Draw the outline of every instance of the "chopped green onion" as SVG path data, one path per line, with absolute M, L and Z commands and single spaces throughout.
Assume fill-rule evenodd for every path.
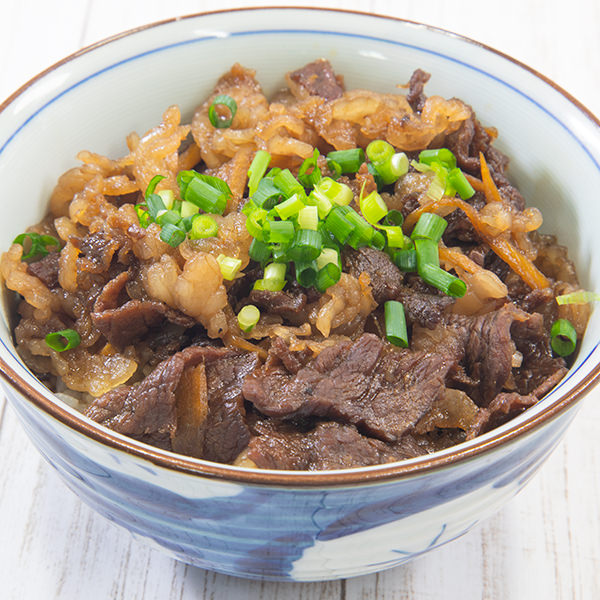
M 317 164 L 317 160 L 320 154 L 317 148 L 315 148 L 312 156 L 304 160 L 298 172 L 298 179 L 305 188 L 312 188 L 321 180 L 321 172 Z
M 192 170 L 179 172 L 177 176 L 177 181 L 180 189 L 180 193 L 182 200 L 190 202 L 200 207 L 204 212 L 214 214 L 223 214 L 227 204 L 227 200 L 233 195 L 227 183 L 222 179 L 212 176 L 201 174 Z
M 157 186 L 159 182 L 165 179 L 166 177 L 162 175 L 155 175 L 150 181 L 146 189 L 145 194 L 145 198 L 147 199 L 150 195 L 154 194 Z
M 585 304 L 596 301 L 600 301 L 600 294 L 587 291 L 577 291 L 572 293 L 556 296 L 556 300 L 557 304 L 561 305 L 572 304 Z
M 325 177 L 320 180 L 313 191 L 312 194 L 318 197 L 324 197 L 332 203 L 341 206 L 347 206 L 352 202 L 354 195 L 350 187 L 342 183 L 335 181 L 331 178 Z
M 61 352 L 75 348 L 80 344 L 81 340 L 80 336 L 76 330 L 69 329 L 59 331 L 50 333 L 46 335 L 45 340 L 46 344 L 52 349 L 58 352 Z
M 559 319 L 553 323 L 550 334 L 551 338 L 551 345 L 554 352 L 560 356 L 567 356 L 573 353 L 576 347 L 577 339 L 576 331 L 573 325 L 567 319 Z
M 161 197 L 157 194 L 152 194 L 146 197 L 146 203 L 148 210 L 148 212 L 154 221 L 158 217 L 159 213 L 167 210 Z
M 472 197 L 475 193 L 475 191 L 462 171 L 458 168 L 454 168 L 449 171 L 448 178 L 448 183 L 453 187 L 463 200 L 466 200 Z
M 347 217 L 348 208 L 339 206 L 332 209 L 325 220 L 325 228 L 330 233 L 342 244 L 346 243 L 346 242 L 355 229 L 355 226 Z
M 367 166 L 368 172 L 372 175 L 378 191 L 381 191 L 385 186 L 383 179 L 375 167 L 372 163 L 368 163 Z
M 384 219 L 384 224 L 390 226 L 402 226 L 404 221 L 403 215 L 401 211 L 395 209 L 391 209 L 387 214 Z
M 406 348 L 408 345 L 408 335 L 404 310 L 402 303 L 393 301 L 386 301 L 384 305 L 385 327 L 386 337 L 388 341 L 394 345 Z
M 340 261 L 339 252 L 333 248 L 323 248 L 320 255 L 316 258 L 316 263 L 319 270 L 323 268 L 327 264 L 331 263 L 340 266 Z
M 419 162 L 430 166 L 437 162 L 448 169 L 452 169 L 456 168 L 456 159 L 453 153 L 448 148 L 441 148 L 439 149 L 427 149 L 420 152 L 419 157 Z
M 382 226 L 382 228 L 385 232 L 387 239 L 387 245 L 392 248 L 403 248 L 404 244 L 404 234 L 402 228 L 399 226 Z
M 418 265 L 418 272 L 420 276 L 424 281 L 448 295 L 454 297 L 462 297 L 466 292 L 466 286 L 465 282 L 449 273 L 435 264 Z M 417 261 L 418 259 L 418 248 L 417 250 Z
M 378 163 L 373 161 L 373 166 L 381 178 L 383 185 L 388 185 L 396 181 L 408 172 L 409 162 L 406 154 L 402 152 L 393 154 L 385 161 Z
M 285 279 L 279 280 L 259 279 L 254 283 L 253 288 L 255 290 L 263 290 L 275 292 L 280 291 L 284 288 L 286 282 Z
M 319 269 L 316 276 L 315 287 L 322 293 L 326 291 L 330 287 L 338 282 L 341 276 L 341 270 L 338 264 L 331 262 L 329 262 Z
M 272 257 L 274 262 L 281 263 L 285 263 L 289 262 L 288 252 L 291 244 L 271 244 Z
M 264 225 L 263 230 L 263 236 L 265 242 L 281 244 L 287 244 L 292 242 L 295 233 L 294 224 L 290 221 L 277 221 L 267 220 Z
M 430 239 L 437 243 L 439 242 L 448 224 L 446 220 L 434 213 L 430 213 L 424 212 L 420 217 L 411 234 L 411 238 L 414 240 L 419 239 Z
M 231 282 L 235 278 L 239 271 L 242 263 L 241 259 L 230 257 L 223 254 L 219 254 L 216 259 L 219 265 L 223 278 Z
M 161 227 L 167 224 L 178 225 L 181 220 L 181 214 L 173 210 L 165 210 L 161 211 L 157 214 L 156 221 Z
M 375 191 L 374 191 L 365 197 L 361 197 L 359 201 L 360 209 L 366 221 L 372 225 L 376 224 L 387 215 L 388 209 L 381 196 Z
M 350 149 L 330 152 L 327 155 L 327 163 L 329 168 L 333 170 L 330 164 L 332 162 L 338 165 L 341 173 L 357 173 L 360 167 L 365 161 L 365 154 L 362 148 L 354 148 Z
M 355 249 L 362 246 L 366 246 L 370 244 L 376 231 L 371 227 L 365 219 L 352 209 L 349 209 L 346 215 L 347 220 L 351 222 L 354 226 L 354 230 L 350 235 L 347 241 L 348 244 Z
M 315 261 L 295 261 L 296 281 L 303 287 L 307 288 L 311 287 L 315 284 L 317 276 L 317 269 Z
M 413 249 L 401 249 L 394 253 L 393 259 L 394 263 L 404 272 L 417 272 L 417 252 Z
M 237 111 L 237 103 L 230 95 L 218 95 L 213 101 L 208 111 L 208 116 L 211 123 L 215 128 L 226 128 L 230 127 Z M 229 110 L 230 116 L 226 117 L 219 116 L 217 109 L 218 106 L 224 106 Z
M 339 178 L 342 174 L 342 167 L 336 162 L 332 160 L 327 160 L 327 165 L 331 173 L 331 178 L 335 180 L 339 179 Z
M 285 198 L 289 198 L 296 194 L 301 197 L 306 194 L 302 185 L 293 175 L 289 169 L 284 169 L 274 176 L 272 180 L 274 185 L 282 191 Z
M 176 247 L 184 241 L 186 236 L 186 231 L 182 229 L 175 224 L 168 223 L 163 226 L 159 235 L 160 239 L 171 246 Z
M 161 197 L 166 208 L 171 210 L 174 206 L 175 198 L 174 192 L 170 189 L 166 189 L 158 192 L 157 191 L 157 195 Z
M 282 202 L 273 207 L 281 219 L 285 220 L 290 218 L 296 216 L 299 212 L 305 205 L 304 203 L 296 193 L 293 196 Z
M 181 214 L 182 218 L 190 217 L 195 215 L 199 213 L 199 207 L 192 203 L 187 201 L 183 201 L 181 205 Z
M 379 231 L 374 231 L 373 236 L 371 241 L 371 245 L 375 248 L 379 250 L 384 250 L 386 243 L 386 237 Z
M 47 248 L 49 246 L 55 246 L 60 248 L 60 243 L 58 239 L 49 235 L 43 235 L 33 232 L 19 234 L 12 242 L 23 246 L 23 253 L 20 260 L 27 260 L 38 256 L 41 258 L 47 255 L 49 252 Z M 25 239 L 30 242 L 30 249 L 25 253 Z
M 263 263 L 269 259 L 272 254 L 270 246 L 262 241 L 257 239 L 253 239 L 250 246 L 249 251 L 249 257 L 253 260 L 259 263 Z
M 248 176 L 248 180 L 249 196 L 253 196 L 257 188 L 260 181 L 263 177 L 270 162 L 271 158 L 270 154 L 263 150 L 258 150 L 255 155 L 250 166 L 247 174 Z
M 250 304 L 243 307 L 238 314 L 237 318 L 240 329 L 244 332 L 250 332 L 258 322 L 261 316 L 260 311 L 255 305 Z
M 287 269 L 287 264 L 283 263 L 271 263 L 265 267 L 263 277 L 264 279 L 277 280 L 284 280 L 286 275 Z
M 291 260 L 298 261 L 308 262 L 317 258 L 321 252 L 322 244 L 322 234 L 318 231 L 303 229 L 299 229 L 296 233 L 292 246 L 289 249 L 288 254 Z
M 417 264 L 419 275 L 421 272 L 421 268 L 425 265 L 431 265 L 439 267 L 439 253 L 438 244 L 432 240 L 424 238 L 418 238 L 414 240 L 417 257 Z
M 135 208 L 138 218 L 140 224 L 143 228 L 147 228 L 152 222 L 152 218 L 150 214 L 146 208 L 142 204 L 138 204 L 133 208 Z
M 261 240 L 259 241 L 264 241 L 263 227 L 264 227 L 267 217 L 267 211 L 263 209 L 257 208 L 246 217 L 246 228 L 252 237 Z
M 394 154 L 394 150 L 393 146 L 384 140 L 378 139 L 380 140 L 375 140 L 369 143 L 366 149 L 366 154 L 370 162 L 377 166 L 385 163 L 391 159 Z
M 298 226 L 302 229 L 312 230 L 317 231 L 318 227 L 319 219 L 319 215 L 317 206 L 306 206 L 299 211 L 298 216 Z
M 200 239 L 217 236 L 218 232 L 218 226 L 214 218 L 209 215 L 204 214 L 200 215 L 196 215 L 193 217 L 192 224 L 189 234 L 189 238 L 193 240 L 196 239 Z
M 447 179 L 445 174 L 441 172 L 436 172 L 430 184 L 426 193 L 427 198 L 435 202 L 439 201 L 443 196 L 446 191 L 447 183 Z
M 252 197 L 252 200 L 256 206 L 269 210 L 273 208 L 277 203 L 283 192 L 274 184 L 272 179 L 263 178 L 259 183 L 256 191 Z

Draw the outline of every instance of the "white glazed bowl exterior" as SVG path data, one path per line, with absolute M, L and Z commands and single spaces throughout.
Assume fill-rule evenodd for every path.
M 126 153 L 125 135 L 133 130 L 142 133 L 158 122 L 165 107 L 177 102 L 186 120 L 211 89 L 217 77 L 236 61 L 254 69 L 268 95 L 284 85 L 284 73 L 319 57 L 328 58 L 348 86 L 392 92 L 419 66 L 433 75 L 427 87 L 428 95 L 457 96 L 471 104 L 484 124 L 496 126 L 500 133 L 497 146 L 513 158 L 509 174 L 531 204 L 542 208 L 548 230 L 568 244 L 585 288 L 599 290 L 600 268 L 598 260 L 600 241 L 595 230 L 600 208 L 588 191 L 600 188 L 600 128 L 597 121 L 556 86 L 504 56 L 464 38 L 418 24 L 370 15 L 325 10 L 269 8 L 208 14 L 166 22 L 120 36 L 74 55 L 30 82 L 4 104 L 0 113 L 0 176 L 6 198 L 17 198 L 18 211 L 0 223 L 0 248 L 7 248 L 14 237 L 44 215 L 48 198 L 59 174 L 76 164 L 75 156 L 82 148 L 116 157 Z M 182 561 L 225 573 L 253 578 L 306 581 L 354 576 L 395 566 L 461 535 L 508 500 L 525 484 L 558 442 L 575 413 L 576 403 L 598 379 L 599 317 L 593 315 L 578 358 L 567 377 L 543 401 L 510 423 L 469 443 L 426 457 L 389 465 L 329 473 L 254 472 L 177 456 L 149 447 L 103 429 L 60 402 L 28 371 L 14 351 L 6 309 L 0 323 L 0 352 L 6 393 L 33 442 L 77 494 L 102 514 Z

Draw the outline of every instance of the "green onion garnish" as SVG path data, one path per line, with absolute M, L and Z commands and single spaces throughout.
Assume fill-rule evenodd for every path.
M 290 218 L 296 216 L 299 212 L 305 205 L 303 201 L 300 198 L 298 194 L 294 194 L 294 195 L 273 207 L 281 219 L 285 220 Z
M 247 174 L 248 176 L 248 180 L 249 196 L 253 196 L 261 179 L 262 179 L 270 162 L 271 158 L 270 154 L 263 150 L 258 150 L 255 155 L 250 166 Z
M 448 224 L 446 220 L 434 213 L 423 213 L 420 217 L 411 234 L 411 238 L 414 240 L 419 239 L 428 239 L 432 240 L 437 244 L 440 240 Z
M 293 175 L 289 169 L 284 169 L 277 174 L 272 178 L 273 184 L 283 192 L 284 197 L 287 198 L 297 195 L 302 198 L 306 195 L 302 185 Z
M 330 287 L 338 282 L 341 276 L 341 270 L 338 264 L 332 262 L 328 262 L 318 270 L 315 282 L 315 288 L 322 293 L 326 291 Z
M 241 259 L 230 257 L 223 254 L 219 254 L 216 259 L 219 265 L 223 278 L 231 282 L 235 278 L 239 271 L 242 263 Z
M 200 239 L 217 236 L 218 232 L 218 226 L 214 218 L 209 215 L 203 214 L 202 215 L 198 214 L 193 217 L 191 228 L 189 234 L 189 239 Z
M 321 254 L 317 257 L 316 262 L 318 269 L 322 269 L 326 264 L 332 263 L 340 267 L 340 258 L 339 253 L 336 249 L 332 248 L 323 248 Z
M 322 234 L 318 231 L 303 229 L 298 229 L 293 242 L 288 252 L 290 259 L 294 261 L 307 262 L 313 261 L 320 255 L 322 247 Z
M 575 350 L 577 341 L 577 335 L 574 327 L 567 319 L 559 319 L 553 323 L 550 334 L 551 338 L 551 345 L 554 352 L 560 356 L 568 356 Z
M 226 128 L 230 127 L 237 111 L 237 103 L 230 95 L 218 95 L 213 101 L 208 111 L 208 116 L 211 123 L 215 128 Z M 222 106 L 229 110 L 230 116 L 226 117 L 219 116 L 216 108 Z
M 251 236 L 261 241 L 264 241 L 263 227 L 267 219 L 268 212 L 265 209 L 255 208 L 251 213 L 247 215 L 246 222 L 246 228 Z
M 448 182 L 456 191 L 463 200 L 466 200 L 472 197 L 475 193 L 475 191 L 462 171 L 458 168 L 454 168 L 449 171 L 448 178 Z
M 557 304 L 561 305 L 572 304 L 585 304 L 596 301 L 600 301 L 600 294 L 587 291 L 577 291 L 572 293 L 556 296 L 556 300 Z
M 269 243 L 282 244 L 288 244 L 292 242 L 295 232 L 294 224 L 290 221 L 277 221 L 267 220 L 264 225 L 263 232 L 264 241 Z
M 306 206 L 299 211 L 297 221 L 298 219 L 298 225 L 301 229 L 305 229 L 317 231 L 318 227 L 319 219 L 319 215 L 317 206 Z
M 360 167 L 365 161 L 365 154 L 362 148 L 355 148 L 351 149 L 329 152 L 327 155 L 327 162 L 329 169 L 335 172 L 336 166 L 332 167 L 331 163 L 334 163 L 339 166 L 340 174 L 345 173 L 357 173 Z
M 19 234 L 13 241 L 13 243 L 20 244 L 23 248 L 23 253 L 20 260 L 26 260 L 37 257 L 41 258 L 49 254 L 47 247 L 50 246 L 55 246 L 60 248 L 60 243 L 58 239 L 49 235 L 43 235 L 33 232 Z M 27 239 L 30 244 L 29 250 L 25 253 L 25 243 Z
M 433 264 L 425 264 L 423 265 L 418 265 L 418 271 L 419 275 L 425 282 L 441 291 L 447 295 L 454 297 L 462 297 L 466 292 L 466 286 L 465 282 L 449 273 L 440 267 Z M 417 262 L 418 260 L 418 248 L 417 250 Z
M 177 212 L 173 210 L 163 210 L 158 213 L 155 220 L 158 224 L 162 227 L 167 224 L 177 225 L 181 220 L 181 215 Z
M 374 191 L 365 197 L 361 197 L 359 201 L 360 209 L 366 221 L 372 225 L 376 224 L 387 215 L 388 209 L 381 196 L 375 191 Z
M 339 206 L 332 209 L 325 220 L 325 229 L 334 236 L 339 243 L 344 244 L 355 229 L 355 225 L 351 221 L 347 219 L 347 213 L 351 210 L 347 207 L 343 207 Z
M 81 339 L 77 331 L 70 329 L 63 330 L 47 334 L 45 338 L 46 344 L 52 349 L 58 352 L 61 352 L 75 348 L 80 344 Z
M 269 259 L 272 254 L 270 246 L 262 241 L 254 238 L 251 243 L 249 250 L 249 257 L 253 260 L 259 263 L 263 263 Z
M 350 235 L 347 241 L 348 244 L 355 249 L 359 247 L 370 245 L 375 234 L 375 230 L 369 224 L 366 220 L 350 207 L 346 215 L 346 219 L 354 225 L 354 229 Z
M 158 183 L 166 178 L 165 176 L 159 175 L 155 175 L 150 181 L 146 189 L 145 193 L 145 197 L 146 199 L 153 194 L 154 194 Z
M 417 272 L 417 252 L 413 249 L 402 249 L 395 252 L 393 256 L 393 261 L 402 271 L 407 272 Z
M 367 145 L 366 154 L 370 162 L 374 164 L 376 167 L 389 161 L 394 154 L 394 150 L 393 146 L 384 140 L 374 140 Z
M 212 176 L 201 174 L 192 170 L 179 172 L 177 176 L 177 181 L 180 188 L 180 193 L 182 200 L 190 202 L 196 205 L 206 213 L 217 214 L 223 214 L 227 204 L 227 200 L 233 195 L 227 183 L 222 179 Z
M 414 241 L 415 248 L 417 256 L 417 266 L 420 274 L 421 267 L 425 265 L 431 265 L 439 267 L 439 253 L 438 244 L 432 240 L 419 238 Z
M 273 208 L 277 203 L 283 192 L 274 184 L 274 180 L 267 178 L 263 178 L 259 183 L 256 191 L 252 197 L 252 200 L 256 206 L 269 210 Z
M 386 336 L 387 340 L 394 345 L 406 348 L 408 345 L 408 335 L 404 310 L 402 303 L 395 301 L 386 301 L 384 305 L 385 326 Z
M 199 213 L 199 207 L 193 203 L 186 201 L 182 201 L 180 210 L 182 218 L 191 217 Z
M 384 219 L 384 224 L 391 226 L 402 226 L 404 221 L 404 217 L 401 211 L 395 209 L 391 209 L 387 214 Z
M 320 154 L 317 148 L 315 148 L 312 156 L 304 160 L 298 172 L 298 179 L 305 188 L 312 188 L 321 180 L 321 172 L 317 164 L 317 160 Z
M 238 314 L 237 318 L 240 329 L 245 332 L 250 332 L 258 322 L 260 318 L 260 310 L 255 306 L 250 304 L 243 307 Z
M 307 288 L 311 287 L 316 283 L 317 271 L 316 263 L 313 259 L 312 261 L 295 261 L 296 281 L 303 287 Z
M 160 239 L 171 246 L 176 247 L 184 241 L 186 236 L 186 231 L 174 224 L 168 223 L 163 226 L 159 235 Z
M 320 180 L 311 194 L 318 197 L 324 197 L 332 203 L 341 206 L 346 206 L 351 203 L 354 197 L 351 188 L 344 184 L 327 177 Z
M 420 152 L 419 157 L 419 162 L 430 166 L 437 162 L 447 169 L 452 169 L 456 168 L 456 158 L 450 150 L 446 148 L 441 148 L 439 149 L 427 149 Z

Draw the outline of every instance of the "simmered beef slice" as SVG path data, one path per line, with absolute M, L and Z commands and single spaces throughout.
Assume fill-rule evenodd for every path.
M 300 69 L 287 74 L 286 78 L 288 82 L 290 89 L 295 96 L 301 99 L 307 96 L 318 96 L 327 100 L 333 100 L 341 97 L 344 92 L 343 79 L 335 75 L 330 63 L 324 59 L 320 59 L 306 65 Z
M 430 74 L 420 69 L 416 69 L 411 76 L 409 83 L 409 89 L 406 98 L 412 109 L 416 112 L 420 113 L 425 103 L 426 99 L 424 92 L 424 87 L 430 78 Z
M 114 257 L 123 245 L 129 247 L 130 241 L 123 235 L 117 236 L 115 230 L 114 235 L 109 235 L 101 231 L 93 233 L 90 233 L 81 239 L 77 238 L 71 238 L 72 243 L 77 247 L 80 252 L 78 260 L 78 269 L 94 273 L 104 273 L 108 272 Z
M 523 356 L 520 368 L 516 371 L 514 379 L 518 391 L 523 394 L 531 393 L 557 372 L 564 372 L 566 364 L 563 358 L 553 356 L 550 343 L 550 337 L 548 328 L 541 313 L 534 313 L 530 318 L 523 322 L 515 324 L 513 328 L 513 337 L 517 349 Z
M 258 360 L 255 354 L 235 352 L 225 348 L 192 346 L 161 362 L 143 381 L 131 386 L 121 386 L 95 399 L 85 412 L 88 417 L 118 432 L 142 441 L 170 448 L 170 438 L 175 435 L 177 423 L 177 397 L 178 387 L 185 371 L 204 363 L 208 393 L 208 405 L 202 425 L 205 431 L 202 450 L 187 448 L 189 454 L 221 462 L 230 462 L 249 441 L 249 433 L 245 425 L 241 383 L 244 376 L 256 367 Z
M 306 416 L 324 417 L 355 425 L 364 432 L 386 441 L 396 441 L 415 424 L 429 409 L 444 386 L 444 379 L 452 363 L 437 354 L 396 350 L 386 345 L 374 334 L 364 334 L 355 342 L 343 342 L 327 348 L 295 373 L 290 373 L 284 365 L 272 360 L 248 376 L 242 387 L 243 395 L 263 414 L 284 419 Z
M 246 456 L 260 468 L 295 470 L 320 470 L 350 468 L 385 463 L 421 455 L 426 452 L 408 436 L 393 446 L 378 440 L 361 435 L 354 426 L 331 422 L 318 423 L 314 430 L 304 433 L 278 426 L 263 426 L 260 437 L 254 437 L 249 443 Z
M 447 295 L 423 291 L 407 285 L 402 287 L 395 298 L 403 304 L 407 322 L 408 325 L 416 324 L 422 327 L 433 329 L 440 323 L 446 310 L 455 300 Z
M 129 272 L 122 272 L 106 284 L 94 305 L 94 309 L 91 315 L 94 325 L 106 338 L 114 346 L 121 347 L 134 343 L 142 338 L 152 329 L 162 324 L 165 320 L 186 327 L 191 327 L 195 324 L 195 320 L 161 302 L 156 301 L 135 299 L 129 300 L 126 291 L 126 285 L 129 279 Z
M 396 299 L 402 288 L 403 278 L 403 273 L 399 270 L 385 253 L 370 247 L 363 247 L 356 250 L 345 248 L 343 255 L 343 261 L 344 271 L 358 279 L 361 273 L 366 272 L 369 277 L 374 300 L 380 305 L 388 300 Z
M 509 421 L 528 408 L 535 404 L 557 385 L 567 372 L 567 368 L 563 367 L 555 371 L 529 394 L 523 395 L 516 392 L 500 393 L 494 398 L 487 408 L 480 409 L 477 418 L 467 433 L 467 439 L 471 439 L 495 428 Z
M 473 390 L 469 390 L 469 395 L 481 406 L 486 406 L 501 390 L 511 375 L 513 355 L 516 349 L 511 334 L 511 329 L 518 321 L 526 321 L 532 317 L 510 303 L 497 310 L 480 316 L 447 315 L 439 325 L 431 330 L 418 327 L 413 327 L 412 346 L 414 350 L 437 352 L 461 364 L 471 380 L 477 384 Z
M 307 296 L 299 287 L 286 291 L 251 290 L 249 297 L 250 302 L 258 306 L 266 311 L 270 314 L 276 314 L 281 316 L 286 320 L 295 322 L 299 317 L 304 323 L 306 320 L 305 309 L 307 305 Z
M 258 359 L 255 353 L 230 353 L 230 355 L 213 362 L 206 363 L 206 378 L 208 393 L 208 411 L 205 427 L 204 443 L 202 457 L 217 462 L 228 463 L 233 461 L 247 445 L 250 438 L 249 431 L 244 419 L 245 412 L 242 391 L 242 385 L 246 376 L 258 367 Z
M 50 252 L 49 254 L 37 261 L 28 264 L 27 269 L 28 273 L 37 277 L 50 289 L 58 286 L 59 260 L 60 256 L 60 252 Z

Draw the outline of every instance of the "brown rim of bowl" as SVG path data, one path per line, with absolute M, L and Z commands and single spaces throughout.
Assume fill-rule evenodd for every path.
M 600 364 L 596 365 L 586 377 L 564 395 L 530 419 L 506 429 L 495 435 L 491 432 L 483 439 L 457 445 L 455 451 L 431 454 L 408 463 L 400 462 L 371 467 L 333 471 L 275 471 L 243 469 L 179 455 L 122 437 L 104 427 L 72 414 L 37 390 L 0 357 L 0 375 L 35 405 L 65 425 L 100 443 L 147 460 L 160 467 L 213 478 L 248 484 L 307 487 L 344 485 L 376 482 L 420 474 L 475 457 L 531 431 L 556 417 L 564 410 L 578 401 L 600 381 Z M 390 16 L 343 9 L 294 6 L 258 6 L 204 12 L 158 21 L 122 32 L 85 47 L 59 61 L 32 78 L 0 104 L 0 113 L 33 84 L 57 68 L 97 48 L 133 34 L 173 22 L 205 16 L 235 12 L 271 10 L 306 10 L 350 14 L 410 24 L 457 38 L 497 55 L 529 72 L 556 90 L 600 128 L 600 121 L 581 103 L 553 81 L 525 64 L 487 45 L 447 30 L 422 23 Z

